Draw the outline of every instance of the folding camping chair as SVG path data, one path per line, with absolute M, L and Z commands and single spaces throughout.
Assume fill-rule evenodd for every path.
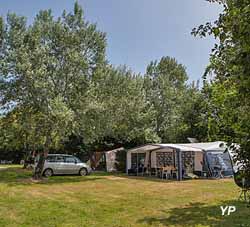
M 166 178 L 167 179 L 171 179 L 172 178 L 172 174 L 171 173 L 172 167 L 168 166 L 169 167 L 162 167 L 161 170 L 161 176 L 163 180 L 165 174 Z

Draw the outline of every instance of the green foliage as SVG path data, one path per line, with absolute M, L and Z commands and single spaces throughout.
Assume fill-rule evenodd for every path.
M 193 83 L 193 85 L 187 87 L 187 88 L 184 92 L 183 98 L 183 102 L 181 106 L 181 116 L 178 123 L 180 124 L 176 127 L 178 127 L 182 130 L 180 135 L 179 136 L 178 141 L 181 141 L 186 142 L 188 137 L 195 138 L 199 140 L 197 141 L 207 141 L 208 139 L 208 134 L 207 111 L 207 101 L 205 96 L 203 90 L 199 90 L 198 85 L 197 83 L 196 87 Z
M 37 118 L 36 123 L 37 130 L 42 136 L 47 138 L 44 144 L 50 140 L 60 139 L 67 135 L 67 131 L 71 132 L 74 125 L 75 115 L 79 108 L 78 101 L 85 93 L 90 79 L 96 69 L 104 63 L 104 59 L 106 42 L 104 34 L 96 30 L 96 26 L 84 21 L 82 8 L 76 2 L 74 14 L 64 12 L 61 18 L 54 19 L 50 10 L 40 11 L 31 26 L 27 27 L 25 18 L 9 13 L 7 17 L 7 23 L 3 25 L 5 28 L 2 35 L 4 37 L 0 63 L 1 65 L 0 72 L 3 77 L 1 84 L 1 88 L 2 105 L 9 108 L 13 102 L 15 107 L 21 107 L 30 112 Z
M 190 122 L 194 119 L 188 119 L 188 114 L 192 115 L 194 114 L 193 105 L 195 105 L 196 96 L 199 96 L 199 92 L 197 88 L 188 87 L 186 84 L 188 77 L 184 66 L 180 64 L 173 58 L 167 57 L 163 57 L 159 62 L 155 61 L 150 63 L 147 68 L 147 75 L 145 76 L 144 85 L 146 92 L 148 103 L 153 106 L 155 111 L 156 127 L 156 132 L 163 142 L 186 142 L 187 135 L 191 132 L 193 125 L 199 122 Z M 194 132 L 190 133 L 196 137 L 200 133 Z M 195 110 L 199 112 L 199 109 Z
M 214 24 L 210 23 L 193 30 L 194 35 L 204 36 L 207 34 L 211 34 L 219 40 L 219 44 L 215 45 L 211 57 L 209 66 L 207 69 L 207 74 L 212 72 L 215 76 L 212 82 L 207 84 L 210 98 L 209 103 L 211 107 L 209 125 L 210 132 L 209 133 L 212 138 L 220 138 L 232 143 L 232 142 L 240 144 L 241 148 L 237 150 L 237 159 L 243 161 L 250 175 L 250 117 L 249 113 L 250 107 L 250 66 L 249 62 L 250 50 L 250 38 L 249 34 L 250 26 L 250 4 L 249 0 L 243 0 L 239 1 L 233 0 L 228 0 L 223 2 L 224 10 L 220 15 L 218 20 Z
M 139 75 L 135 75 L 125 68 L 115 69 L 112 67 L 106 67 L 106 68 L 96 73 L 96 74 L 90 85 L 88 93 L 88 100 L 84 104 L 84 108 L 82 108 L 82 128 L 85 133 L 84 139 L 91 143 L 101 141 L 106 137 L 114 138 L 117 143 L 122 143 L 137 140 L 142 143 L 158 141 L 159 140 L 154 131 L 154 122 L 152 119 L 153 111 L 146 103 L 145 93 L 143 89 L 143 80 Z
M 187 86 L 188 77 L 184 66 L 178 63 L 174 58 L 164 57 L 158 62 L 151 62 L 147 68 L 147 73 L 144 77 L 133 73 L 125 67 L 116 68 L 108 64 L 105 58 L 106 41 L 105 33 L 98 31 L 96 26 L 85 21 L 82 9 L 76 2 L 73 13 L 63 12 L 62 16 L 58 18 L 53 17 L 51 10 L 40 11 L 31 25 L 27 26 L 25 17 L 21 17 L 9 12 L 6 20 L 0 17 L 0 107 L 4 114 L 0 122 L 1 128 L 6 127 L 0 133 L 0 145 L 5 150 L 43 151 L 43 153 L 50 151 L 60 150 L 64 152 L 71 152 L 91 156 L 92 151 L 109 149 L 120 146 L 129 147 L 152 142 L 186 142 L 186 137 L 196 137 L 201 140 L 207 137 L 206 103 L 202 100 L 204 96 L 196 86 Z
M 26 27 L 26 19 L 11 13 L 8 14 L 6 24 L 1 19 L 1 29 L 2 45 L 0 51 L 0 73 L 3 78 L 0 83 L 0 93 L 2 109 L 6 109 L 10 111 L 17 108 L 23 110 L 22 115 L 27 115 L 22 118 L 27 120 L 35 135 L 42 144 L 43 150 L 47 152 L 52 148 L 56 148 L 60 142 L 73 132 L 78 111 L 81 107 L 79 103 L 86 92 L 89 82 L 95 71 L 105 63 L 105 49 L 106 45 L 105 34 L 97 30 L 95 25 L 84 21 L 82 8 L 76 3 L 75 6 L 74 14 L 64 12 L 62 16 L 57 19 L 54 19 L 50 10 L 40 11 L 30 26 Z M 29 140 L 35 147 L 37 140 L 33 142 Z

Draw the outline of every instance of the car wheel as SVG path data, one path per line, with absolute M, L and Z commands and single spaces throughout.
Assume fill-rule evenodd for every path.
M 81 176 L 85 176 L 89 173 L 88 172 L 86 168 L 82 168 L 81 170 L 80 168 L 79 175 Z
M 43 174 L 45 177 L 49 177 L 53 175 L 53 170 L 51 169 L 46 169 Z

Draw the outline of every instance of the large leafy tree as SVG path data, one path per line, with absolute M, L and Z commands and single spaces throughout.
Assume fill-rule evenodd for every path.
M 243 162 L 248 174 L 250 175 L 250 116 L 249 114 L 250 108 L 250 38 L 249 34 L 250 28 L 250 0 L 216 0 L 212 1 L 223 5 L 224 9 L 217 20 L 213 23 L 209 23 L 202 25 L 198 28 L 193 30 L 193 33 L 202 37 L 208 34 L 212 35 L 220 41 L 215 45 L 210 60 L 210 64 L 207 69 L 206 76 L 211 72 L 213 76 L 212 82 L 207 81 L 207 93 L 209 97 L 209 103 L 211 107 L 209 113 L 210 136 L 224 139 L 231 143 L 239 143 L 241 148 L 237 148 L 237 159 Z
M 8 153 L 7 157 L 11 157 L 18 156 L 24 158 L 25 162 L 23 167 L 26 167 L 28 163 L 25 161 L 28 161 L 34 153 L 34 151 L 38 151 L 42 149 L 44 140 L 42 130 L 37 130 L 40 128 L 38 127 L 39 121 L 39 116 L 28 112 L 30 110 L 17 107 L 3 116 L 2 115 L 0 127 L 1 128 L 0 137 L 0 149 L 6 154 Z M 53 140 L 53 147 L 59 147 L 60 143 L 55 137 Z
M 38 132 L 42 143 L 42 150 L 38 164 L 35 173 L 35 177 L 41 177 L 41 171 L 43 167 L 45 157 L 53 145 L 55 140 L 62 140 L 75 129 L 76 124 L 73 123 L 80 118 L 79 111 L 87 90 L 89 82 L 95 71 L 105 63 L 105 34 L 97 30 L 96 26 L 85 21 L 83 17 L 83 11 L 80 6 L 76 3 L 74 9 L 74 13 L 69 13 L 63 12 L 61 17 L 54 19 L 50 10 L 40 11 L 30 26 L 26 26 L 26 18 L 9 13 L 6 22 L 1 17 L 0 22 L 0 72 L 1 76 L 0 91 L 1 108 L 10 111 L 16 108 L 21 108 L 26 109 L 26 120 L 30 117 L 35 117 L 34 131 Z
M 208 130 L 207 107 L 207 99 L 204 93 L 203 89 L 199 90 L 199 84 L 194 84 L 194 83 L 186 87 L 184 92 L 182 105 L 181 106 L 180 117 L 179 122 L 179 126 L 181 130 L 179 135 L 178 136 L 178 140 L 183 142 L 187 141 L 187 137 L 195 138 L 199 141 L 207 141 L 208 137 Z
M 139 75 L 134 74 L 125 67 L 116 69 L 110 65 L 97 72 L 90 84 L 88 92 L 88 98 L 81 113 L 82 119 L 79 123 L 81 124 L 82 132 L 86 143 L 102 143 L 108 138 L 112 138 L 117 144 L 124 144 L 134 141 L 141 144 L 160 140 L 155 133 L 155 123 L 153 118 L 154 114 L 152 107 L 148 106 L 145 92 L 143 88 L 143 78 Z
M 143 88 L 143 79 L 140 75 L 136 75 L 125 67 L 116 68 L 107 64 L 106 67 L 104 67 L 95 72 L 94 76 L 90 82 L 88 90 L 86 95 L 87 99 L 82 100 L 80 104 L 82 107 L 79 113 L 80 118 L 77 123 L 79 126 L 76 134 L 71 136 L 65 147 L 67 149 L 69 149 L 83 157 L 86 156 L 91 160 L 94 151 L 102 151 L 120 147 L 120 146 L 127 147 L 135 146 L 151 142 L 159 142 L 159 138 L 155 132 L 155 123 L 154 116 L 155 112 L 152 107 L 147 103 L 145 90 Z
M 1 117 L 0 124 L 1 131 L 0 134 L 0 149 L 4 150 L 5 152 L 10 151 L 17 151 L 22 152 L 26 151 L 28 155 L 28 153 L 35 149 L 39 149 L 39 145 L 42 141 L 39 141 L 39 133 L 33 131 L 35 127 L 34 128 L 34 123 L 35 117 L 29 117 L 29 119 L 25 119 L 28 115 L 26 111 L 29 111 L 23 109 L 15 108 L 14 110 Z
M 145 77 L 144 86 L 146 90 L 148 102 L 153 106 L 156 112 L 155 119 L 156 117 L 156 131 L 159 137 L 161 137 L 163 142 L 177 142 L 180 134 L 182 130 L 184 130 L 181 118 L 182 118 L 182 110 L 184 102 L 185 92 L 187 88 L 186 86 L 186 82 L 188 78 L 186 72 L 185 67 L 177 62 L 176 59 L 168 57 L 163 57 L 159 62 L 155 61 L 150 63 L 147 68 L 147 73 Z

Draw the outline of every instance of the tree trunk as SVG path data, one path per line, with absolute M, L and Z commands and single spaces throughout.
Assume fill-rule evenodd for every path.
M 25 154 L 23 166 L 23 169 L 26 169 L 27 168 L 30 156 L 30 152 L 27 144 L 26 141 L 24 144 Z M 26 140 L 27 142 L 27 138 L 26 136 Z
M 23 169 L 27 169 L 28 165 L 28 161 L 29 160 L 25 159 L 23 165 Z
M 36 165 L 34 173 L 33 178 L 37 180 L 42 179 L 43 173 L 43 169 L 45 161 L 45 159 L 46 159 L 49 152 L 48 153 L 49 149 L 49 145 L 51 144 L 51 140 L 50 136 L 47 136 L 46 139 L 44 146 L 44 151 L 39 153 L 39 157 L 37 165 Z
M 91 168 L 95 169 L 96 165 L 95 167 L 95 163 L 94 152 L 91 152 L 87 151 L 90 161 L 90 164 Z
M 46 140 L 43 152 L 40 152 L 39 157 L 39 159 L 37 165 L 35 167 L 33 178 L 39 180 L 37 179 L 42 179 L 43 170 L 45 161 L 46 157 L 47 158 L 49 147 L 50 141 L 51 141 L 49 137 L 47 137 Z
M 27 151 L 26 154 L 24 161 L 24 163 L 23 168 L 26 169 L 27 168 L 29 164 L 32 164 L 30 163 L 31 159 L 31 151 Z
M 46 157 L 47 157 L 47 153 L 49 152 L 44 151 L 42 152 L 40 152 L 39 157 L 38 163 L 37 164 L 35 168 L 33 178 L 36 179 L 41 179 L 42 177 L 43 171 L 42 173 L 44 165 Z

